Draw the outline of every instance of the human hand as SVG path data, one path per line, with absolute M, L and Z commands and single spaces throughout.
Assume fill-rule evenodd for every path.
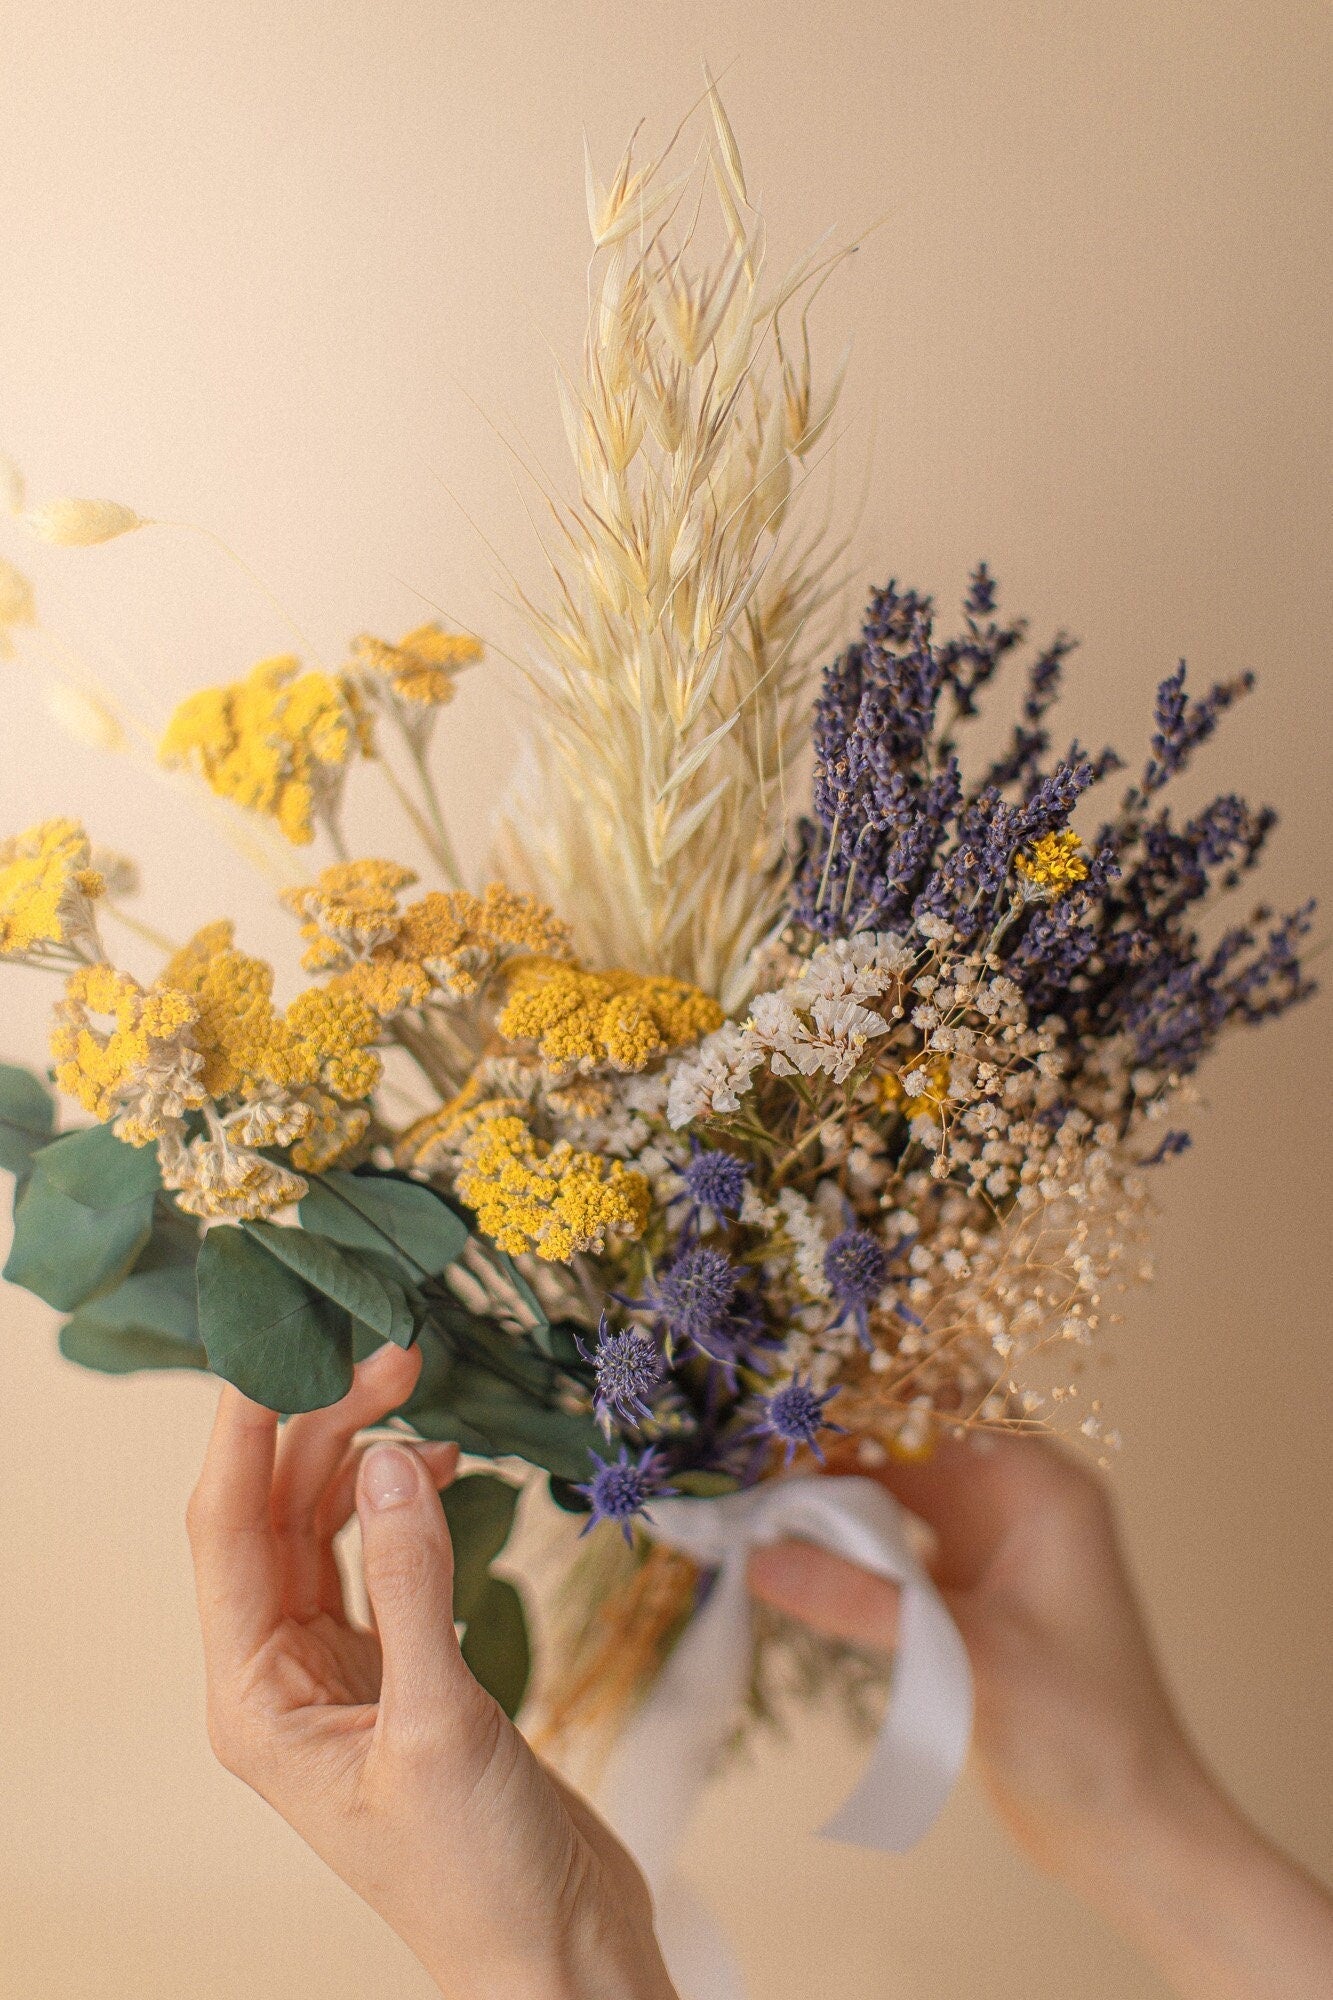
M 1093 1474 L 1042 1440 L 943 1441 L 922 1463 L 890 1463 L 874 1476 L 935 1533 L 933 1570 L 970 1654 L 976 1697 L 974 1752 L 980 1777 L 1004 1824 L 1031 1860 L 1091 1903 L 1128 1935 L 1183 1993 L 1205 2000 L 1329 2000 L 1333 1993 L 1333 1909 L 1320 1887 L 1251 1828 L 1203 1769 L 1167 1694 L 1121 1549 L 1107 1489 Z M 897 1588 L 822 1549 L 790 1540 L 755 1553 L 749 1571 L 755 1596 L 835 1637 L 890 1651 L 897 1630 Z
M 981 1777 L 1002 1821 L 1031 1859 L 1051 1872 L 1066 1872 L 1072 1856 L 1102 1838 L 1109 1820 L 1138 1811 L 1144 1792 L 1165 1782 L 1190 1753 L 1160 1677 L 1120 1552 L 1109 1501 L 1102 1483 L 1062 1453 L 1038 1440 L 998 1438 L 984 1443 L 944 1440 L 928 1461 L 890 1464 L 873 1475 L 933 1530 L 937 1547 L 931 1567 L 969 1650 L 975 1683 L 974 1753 Z M 897 1587 L 807 1543 L 784 1542 L 757 1553 L 751 1563 L 751 1587 L 759 1598 L 833 1636 L 890 1651 L 897 1633 Z
M 205 1652 L 210 1737 L 219 1760 L 267 1799 L 326 1862 L 400 1934 L 451 2000 L 674 2000 L 653 1934 L 650 1896 L 634 1862 L 585 1803 L 544 1767 L 463 1662 L 452 1616 L 452 1551 L 436 1489 L 453 1478 L 458 1452 L 452 1445 L 355 1445 L 355 1435 L 403 1403 L 420 1371 L 419 1353 L 387 1346 L 358 1367 L 349 1393 L 337 1406 L 288 1419 L 279 1442 L 276 1416 L 224 1385 L 204 1469 L 187 1511 Z M 366 1585 L 377 1631 L 360 1630 L 348 1617 L 332 1541 L 355 1509 L 360 1517 Z

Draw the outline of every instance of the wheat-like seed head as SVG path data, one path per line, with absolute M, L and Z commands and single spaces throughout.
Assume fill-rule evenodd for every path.
M 709 89 L 713 126 L 698 172 L 666 180 L 662 160 L 636 171 L 629 150 L 605 189 L 588 166 L 588 206 L 594 249 L 582 380 L 560 383 L 563 412 L 577 479 L 571 503 L 552 499 L 551 601 L 522 600 L 536 644 L 527 670 L 538 697 L 537 717 L 499 837 L 504 868 L 563 912 L 587 958 L 682 976 L 734 1005 L 744 997 L 746 958 L 780 915 L 786 886 L 786 781 L 806 742 L 809 680 L 840 555 L 821 528 L 799 540 L 792 530 L 793 509 L 831 415 L 838 383 L 816 399 L 804 316 L 795 353 L 782 336 L 783 308 L 795 311 L 839 253 L 811 253 L 775 285 L 766 279 L 762 220 L 749 202 L 736 144 L 715 90 Z M 696 248 L 710 187 L 723 223 L 724 247 L 712 257 Z

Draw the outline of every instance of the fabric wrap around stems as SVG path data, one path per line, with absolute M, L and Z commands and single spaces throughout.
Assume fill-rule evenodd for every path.
M 750 1552 L 788 1536 L 820 1545 L 901 1586 L 901 1603 L 890 1698 L 878 1738 L 851 1794 L 820 1831 L 827 1837 L 882 1851 L 904 1852 L 929 1829 L 946 1801 L 965 1759 L 972 1724 L 972 1683 L 967 1655 L 954 1622 L 913 1549 L 908 1515 L 885 1489 L 867 1478 L 800 1475 L 713 1500 L 675 1498 L 653 1501 L 648 1529 L 653 1538 L 716 1573 L 707 1594 L 617 1744 L 603 1785 L 603 1804 L 611 1822 L 635 1854 L 657 1899 L 664 1948 L 684 1990 L 692 1995 L 740 1995 L 739 1979 L 713 1926 L 705 1947 L 702 1910 L 684 1916 L 682 1889 L 669 1872 L 695 1803 L 737 1722 L 750 1672 L 753 1633 L 746 1574 Z

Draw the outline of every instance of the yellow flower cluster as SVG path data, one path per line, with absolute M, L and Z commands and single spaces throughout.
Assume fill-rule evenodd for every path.
M 261 662 L 240 682 L 202 690 L 186 699 L 173 715 L 159 749 L 167 767 L 188 766 L 198 770 L 214 792 L 240 806 L 272 818 L 293 844 L 309 844 L 317 817 L 327 817 L 335 807 L 346 767 L 357 753 L 372 754 L 369 720 L 355 683 L 347 677 L 302 670 L 297 658 L 282 656 Z
M 479 1118 L 464 1141 L 456 1185 L 464 1200 L 476 1210 L 480 1227 L 503 1250 L 511 1254 L 532 1252 L 547 1261 L 566 1261 L 579 1251 L 601 1250 L 611 1231 L 637 1238 L 647 1223 L 651 1196 L 647 1178 L 619 1162 L 574 1149 L 565 1141 L 544 1147 L 520 1114 L 497 1107 L 497 1115 Z
M 403 703 L 422 708 L 439 708 L 453 699 L 457 673 L 483 658 L 483 647 L 472 635 L 449 632 L 433 622 L 415 628 L 394 645 L 365 634 L 353 643 L 353 665 L 376 678 Z
M 91 904 L 105 891 L 104 877 L 91 865 L 91 849 L 84 829 L 74 820 L 56 817 L 0 843 L 0 956 L 15 958 L 43 957 L 51 952 L 75 952 L 96 940 Z
M 928 1079 L 925 1089 L 915 1096 L 908 1096 L 898 1074 L 890 1070 L 879 1079 L 878 1092 L 882 1108 L 899 1112 L 910 1121 L 921 1115 L 935 1116 L 947 1100 L 950 1075 L 950 1062 L 947 1055 L 935 1054 L 924 1066 L 918 1061 L 906 1066 L 911 1074 L 920 1075 L 923 1069 Z
M 290 1091 L 322 1086 L 349 1100 L 365 1099 L 380 1080 L 381 1062 L 373 1047 L 380 1033 L 380 1018 L 359 995 L 338 985 L 304 990 L 282 1013 L 272 1003 L 273 971 L 269 965 L 234 948 L 232 923 L 224 920 L 204 928 L 165 966 L 160 984 L 190 994 L 198 1008 L 193 1040 L 203 1059 L 203 1082 L 210 1098 L 258 1095 L 267 1085 Z
M 1027 853 L 1019 853 L 1014 865 L 1033 890 L 1052 900 L 1057 899 L 1088 877 L 1089 869 L 1080 838 L 1073 832 L 1067 829 L 1061 832 L 1048 834 L 1034 842 Z
M 619 969 L 596 973 L 543 956 L 520 960 L 509 974 L 507 1002 L 497 1018 L 498 1031 L 510 1041 L 534 1041 L 544 1062 L 554 1073 L 610 1067 L 620 1072 L 639 1071 L 651 1061 L 716 1029 L 724 1018 L 721 1005 L 695 987 L 673 978 L 643 975 Z
M 480 897 L 467 891 L 433 892 L 400 910 L 397 893 L 416 879 L 410 871 L 391 862 L 367 859 L 326 868 L 314 884 L 288 893 L 285 899 L 301 918 L 306 968 L 339 974 L 332 987 L 357 995 L 384 1020 L 405 1006 L 421 1005 L 438 988 L 457 998 L 473 993 L 494 968 L 517 951 L 557 956 L 569 952 L 568 931 L 544 905 L 493 882 Z
M 190 1110 L 200 1108 L 207 1096 L 199 1075 L 203 1065 L 190 1037 L 199 1012 L 188 994 L 171 989 L 145 992 L 133 978 L 104 963 L 77 969 L 67 983 L 64 999 L 57 1006 L 51 1045 L 57 1082 L 100 1122 L 115 1119 L 117 1135 L 131 1144 L 146 1145 L 162 1136 Z M 95 1024 L 100 1017 L 111 1023 L 105 1031 Z

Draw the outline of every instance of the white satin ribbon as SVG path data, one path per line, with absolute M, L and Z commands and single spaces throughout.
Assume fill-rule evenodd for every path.
M 726 1946 L 702 1911 L 682 1909 L 687 1894 L 671 1875 L 671 1864 L 699 1795 L 735 1727 L 750 1673 L 753 1636 L 746 1573 L 750 1551 L 788 1536 L 816 1543 L 899 1585 L 902 1593 L 890 1702 L 877 1740 L 855 1789 L 821 1830 L 823 1836 L 883 1851 L 904 1852 L 930 1828 L 953 1787 L 966 1755 L 972 1720 L 972 1684 L 967 1655 L 954 1623 L 911 1545 L 910 1517 L 882 1487 L 866 1478 L 805 1475 L 772 1481 L 715 1500 L 669 1499 L 652 1503 L 650 1533 L 716 1573 L 707 1596 L 670 1655 L 648 1697 L 622 1733 L 603 1787 L 606 1814 L 637 1857 L 658 1901 L 659 1927 L 670 1966 L 686 2000 L 740 2000 L 742 1987 Z

